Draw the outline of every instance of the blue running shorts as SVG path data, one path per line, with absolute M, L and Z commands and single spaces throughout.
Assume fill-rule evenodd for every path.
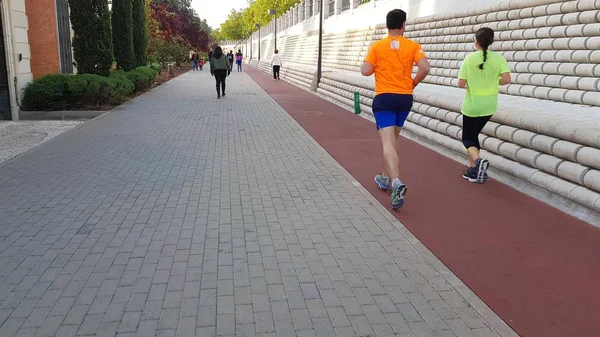
M 399 127 L 403 127 L 406 120 L 410 111 L 378 111 L 374 113 L 377 129 L 378 130 L 385 128 L 394 126 Z
M 385 93 L 377 95 L 373 101 L 373 111 L 376 122 L 377 130 L 384 128 L 395 126 L 396 127 L 403 127 L 413 105 L 413 96 L 404 94 L 391 94 Z

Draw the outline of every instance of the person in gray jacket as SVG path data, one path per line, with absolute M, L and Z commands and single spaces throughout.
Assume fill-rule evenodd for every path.
M 226 87 L 226 78 L 231 72 L 231 66 L 226 56 L 224 55 L 221 47 L 217 46 L 214 51 L 213 56 L 210 63 L 210 67 L 211 75 L 215 76 L 216 82 L 217 98 L 221 99 L 221 93 L 224 98 L 226 95 L 225 91 Z

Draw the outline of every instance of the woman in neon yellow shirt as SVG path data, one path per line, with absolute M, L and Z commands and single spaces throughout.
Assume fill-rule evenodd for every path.
M 498 104 L 498 93 L 500 85 L 511 84 L 510 71 L 506 61 L 502 55 L 488 50 L 494 39 L 494 31 L 489 28 L 481 28 L 476 33 L 475 46 L 478 51 L 467 56 L 461 66 L 459 73 L 459 87 L 467 89 L 462 108 L 463 120 L 462 141 L 470 159 L 470 165 L 464 173 L 463 178 L 473 183 L 485 183 L 487 179 L 488 160 L 480 158 L 480 145 L 478 136 L 491 117 L 496 111 Z

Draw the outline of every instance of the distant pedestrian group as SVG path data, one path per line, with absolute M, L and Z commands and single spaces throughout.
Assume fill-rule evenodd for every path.
M 193 67 L 193 71 L 199 71 L 203 70 L 204 61 L 199 55 L 197 52 L 193 52 L 191 59 L 192 61 Z

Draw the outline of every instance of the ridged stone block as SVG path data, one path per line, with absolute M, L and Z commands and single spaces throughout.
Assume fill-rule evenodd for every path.
M 550 137 L 543 135 L 539 135 L 538 133 L 533 139 L 531 143 L 531 147 L 536 150 L 546 153 L 552 153 L 552 149 L 554 145 L 558 140 L 555 138 Z
M 572 190 L 568 198 L 576 202 L 581 205 L 583 205 L 591 209 L 594 209 L 596 203 L 600 200 L 600 196 L 599 194 L 584 187 L 578 186 Z
M 576 188 L 578 187 L 578 186 L 570 182 L 557 178 L 550 183 L 549 188 L 550 191 L 563 196 L 570 196 L 572 191 Z
M 533 174 L 530 181 L 535 185 L 547 190 L 550 190 L 550 186 L 553 181 L 559 179 L 559 178 L 544 172 L 538 171 Z
M 505 142 L 499 147 L 498 152 L 501 155 L 510 159 L 515 160 L 517 159 L 517 154 L 522 148 L 522 147 L 511 143 Z
M 574 143 L 562 140 L 558 140 L 560 141 L 555 142 L 552 148 L 552 154 L 558 157 L 566 159 L 575 162 L 577 161 L 577 156 L 578 152 L 583 146 L 579 144 Z
M 512 140 L 517 144 L 527 147 L 532 147 L 532 145 L 533 139 L 538 135 L 534 133 L 526 130 L 518 129 L 517 130 L 513 135 Z
M 483 142 L 482 147 L 494 153 L 499 153 L 499 149 L 501 145 L 506 143 L 496 138 L 490 137 Z
M 580 185 L 583 185 L 584 179 L 585 174 L 590 170 L 589 168 L 579 164 L 567 161 L 564 161 L 559 165 L 558 170 L 558 175 L 563 178 L 570 181 L 574 182 Z
M 499 125 L 496 129 L 495 135 L 499 138 L 504 140 L 511 141 L 512 143 L 514 134 L 518 131 L 518 129 L 510 126 L 504 125 Z
M 583 185 L 589 188 L 600 192 L 600 171 L 596 170 L 589 170 L 585 175 L 583 181 L 584 179 Z
M 516 160 L 519 162 L 523 163 L 532 167 L 535 167 L 535 163 L 537 159 L 541 154 L 540 152 L 526 148 L 522 148 L 517 152 L 516 156 Z
M 582 147 L 577 153 L 576 161 L 584 165 L 598 169 L 600 169 L 600 149 L 593 148 L 589 147 Z
M 565 161 L 550 155 L 542 154 L 536 158 L 535 167 L 554 175 L 558 175 L 558 167 Z

